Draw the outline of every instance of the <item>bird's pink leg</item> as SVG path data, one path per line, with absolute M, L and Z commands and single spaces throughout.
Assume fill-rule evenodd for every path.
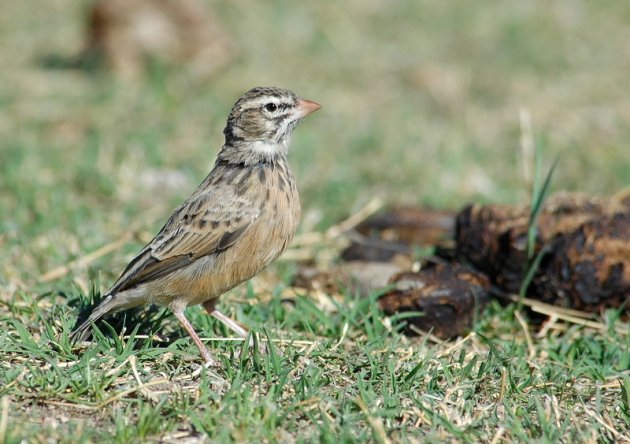
M 238 336 L 244 339 L 248 336 L 248 330 L 243 327 L 233 320 L 216 309 L 216 299 L 203 302 L 203 306 L 209 314 L 219 321 L 225 325 L 231 330 L 235 332 Z
M 221 322 L 237 334 L 240 338 L 245 339 L 247 338 L 249 331 L 232 319 L 222 313 L 216 309 L 216 299 L 214 300 L 207 301 L 202 304 L 208 313 L 216 319 Z M 263 353 L 267 353 L 267 347 L 265 343 L 259 341 L 259 350 Z M 254 348 L 254 338 L 252 337 L 249 342 L 249 347 Z
M 202 357 L 205 361 L 208 366 L 213 366 L 217 363 L 212 357 L 210 352 L 205 346 L 187 319 L 184 314 L 183 308 L 174 308 L 173 312 L 183 327 L 190 336 L 195 344 L 198 348 Z

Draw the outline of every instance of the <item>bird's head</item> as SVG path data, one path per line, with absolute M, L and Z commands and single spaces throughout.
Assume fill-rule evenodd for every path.
M 227 124 L 224 130 L 225 140 L 225 145 L 248 150 L 256 153 L 273 155 L 286 154 L 293 129 L 302 118 L 319 109 L 320 105 L 312 101 L 299 98 L 293 91 L 274 87 L 256 87 L 245 93 L 234 105 L 228 117 Z

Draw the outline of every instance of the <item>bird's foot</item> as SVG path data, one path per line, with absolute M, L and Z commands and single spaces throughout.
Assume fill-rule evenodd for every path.
M 201 351 L 201 355 L 205 362 L 205 363 L 192 373 L 191 377 L 195 378 L 199 377 L 203 371 L 210 376 L 218 382 L 223 383 L 227 381 L 210 369 L 219 367 L 219 363 L 213 358 L 211 353 L 205 348 Z
M 206 347 L 202 347 L 204 348 L 200 349 L 200 353 L 205 362 L 204 366 L 205 368 L 214 367 L 218 367 L 219 365 L 217 361 L 213 358 L 211 353 L 210 352 Z

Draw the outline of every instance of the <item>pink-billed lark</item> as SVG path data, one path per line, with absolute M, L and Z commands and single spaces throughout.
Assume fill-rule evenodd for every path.
M 88 319 L 72 332 L 73 340 L 84 340 L 89 336 L 91 324 L 105 315 L 138 306 L 153 303 L 169 307 L 195 343 L 208 366 L 215 362 L 184 314 L 184 308 L 201 303 L 208 313 L 223 323 L 241 337 L 246 337 L 248 331 L 215 308 L 219 297 L 230 289 L 251 278 L 280 255 L 292 240 L 300 218 L 300 205 L 296 183 L 287 160 L 291 135 L 298 121 L 321 107 L 315 102 L 299 98 L 294 92 L 274 87 L 257 87 L 245 93 L 232 108 L 224 130 L 225 140 L 211 172 L 187 200 L 176 209 L 154 239 L 146 245 L 128 265 L 116 282 L 93 310 Z

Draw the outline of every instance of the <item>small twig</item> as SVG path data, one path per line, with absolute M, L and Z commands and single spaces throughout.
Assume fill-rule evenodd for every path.
M 362 208 L 357 212 L 338 224 L 331 226 L 324 232 L 312 232 L 306 233 L 296 236 L 291 245 L 292 249 L 303 246 L 307 246 L 317 244 L 334 239 L 353 228 L 381 209 L 383 205 L 383 201 L 378 198 L 373 198 Z
M 575 317 L 585 319 L 591 319 L 595 316 L 592 313 L 571 309 L 557 306 L 545 303 L 534 299 L 528 298 L 522 298 L 522 304 L 531 308 L 538 307 L 548 307 L 549 309 L 553 308 L 555 314 L 561 314 Z M 502 296 L 513 302 L 518 303 L 521 299 L 518 295 L 514 294 L 507 294 L 503 293 L 499 295 Z
M 74 267 L 84 267 L 101 257 L 106 255 L 119 249 L 132 238 L 132 233 L 128 232 L 117 240 L 105 245 L 86 255 L 71 261 L 64 265 L 52 269 L 42 275 L 39 279 L 40 282 L 44 283 L 59 279 L 69 273 Z
M 355 227 L 382 208 L 384 203 L 382 199 L 378 198 L 373 198 L 361 209 L 356 213 L 340 223 L 331 227 L 326 230 L 326 234 L 329 238 L 333 238 Z
M 14 385 L 20 382 L 27 371 L 27 368 L 24 368 L 18 376 L 14 378 L 11 382 L 4 386 L 4 388 L 5 392 Z M 0 444 L 4 441 L 0 440 Z
M 431 422 L 427 417 L 424 411 L 416 407 L 414 407 L 413 409 L 412 407 L 412 411 L 417 417 L 417 419 L 414 425 L 415 428 L 419 428 L 423 423 L 426 424 L 430 424 Z
M 109 370 L 106 374 L 106 376 L 112 376 L 120 373 L 120 370 L 126 365 L 129 360 L 129 357 L 122 362 L 122 363 L 115 367 Z
M 438 354 L 437 357 L 440 358 L 444 356 L 450 355 L 456 350 L 459 348 L 466 342 L 477 335 L 476 334 L 475 332 L 471 332 L 465 337 L 460 340 L 450 347 Z
M 98 410 L 130 394 L 147 387 L 163 384 L 167 384 L 171 381 L 167 379 L 160 379 L 146 383 L 141 386 L 137 386 L 120 392 L 113 396 L 95 405 L 73 403 L 58 401 L 51 401 L 45 400 L 44 403 L 53 405 L 86 410 Z
M 532 299 L 528 298 L 521 298 L 517 295 L 513 294 L 501 294 L 494 292 L 498 295 L 514 302 L 519 303 L 530 308 L 532 311 L 549 316 L 553 316 L 558 319 L 575 324 L 584 326 L 600 330 L 606 330 L 607 326 L 600 322 L 593 321 L 588 319 L 593 317 L 592 313 L 585 312 L 556 306 Z M 621 335 L 628 335 L 627 327 L 618 326 L 615 331 Z
M 158 379 L 160 380 L 151 381 L 140 386 L 133 387 L 129 389 L 124 390 L 109 398 L 92 407 L 97 410 L 102 408 L 109 404 L 118 400 L 130 394 L 145 388 L 152 386 L 163 384 L 168 384 L 170 381 L 167 379 Z
M 91 410 L 89 411 L 95 410 L 95 406 L 75 403 L 59 401 L 43 400 L 42 402 L 45 404 L 68 408 L 78 409 L 85 410 Z
M 582 405 L 583 409 L 586 414 L 594 419 L 603 426 L 610 432 L 612 433 L 619 442 L 630 442 L 630 437 L 618 431 L 604 420 L 601 416 L 590 410 L 583 404 Z
M 408 326 L 410 330 L 419 335 L 424 336 L 430 341 L 436 344 L 442 344 L 446 342 L 433 334 L 429 332 L 419 329 L 416 325 L 412 324 L 409 324 Z
M 526 320 L 523 317 L 519 310 L 515 311 L 515 316 L 523 331 L 525 336 L 529 352 L 529 358 L 530 360 L 534 358 L 536 354 L 535 347 L 532 340 Z
M 168 442 L 166 443 L 175 442 L 175 443 L 188 442 L 183 438 L 191 438 L 191 439 L 195 436 L 193 432 L 184 431 L 180 432 L 179 431 L 170 434 L 164 435 L 159 438 L 159 442 Z
M 540 339 L 546 337 L 548 333 L 551 329 L 555 328 L 558 318 L 554 313 L 553 315 L 549 316 L 537 334 L 537 338 Z
M 138 384 L 141 393 L 148 397 L 151 401 L 156 402 L 158 401 L 158 397 L 151 391 L 145 388 L 145 384 L 142 381 L 139 375 L 137 370 L 136 363 L 137 359 L 135 355 L 131 355 L 128 360 L 129 362 L 135 379 Z
M 348 322 L 346 322 L 343 327 L 341 336 L 337 343 L 331 348 L 331 352 L 333 350 L 336 350 L 343 342 L 345 338 L 349 328 L 349 326 Z
M 163 343 L 167 343 L 169 342 L 168 338 L 163 338 L 156 334 L 150 335 L 142 334 L 138 334 L 136 335 L 124 335 L 123 334 L 122 339 L 129 339 L 133 338 L 138 339 L 149 339 L 156 342 Z
M 600 322 L 591 321 L 584 319 L 556 312 L 556 307 L 545 304 L 537 305 L 531 307 L 534 312 L 540 313 L 549 316 L 556 316 L 558 319 L 578 325 L 580 325 L 602 331 L 607 330 L 607 326 Z M 627 328 L 616 327 L 616 332 L 621 335 L 627 335 L 628 333 Z

